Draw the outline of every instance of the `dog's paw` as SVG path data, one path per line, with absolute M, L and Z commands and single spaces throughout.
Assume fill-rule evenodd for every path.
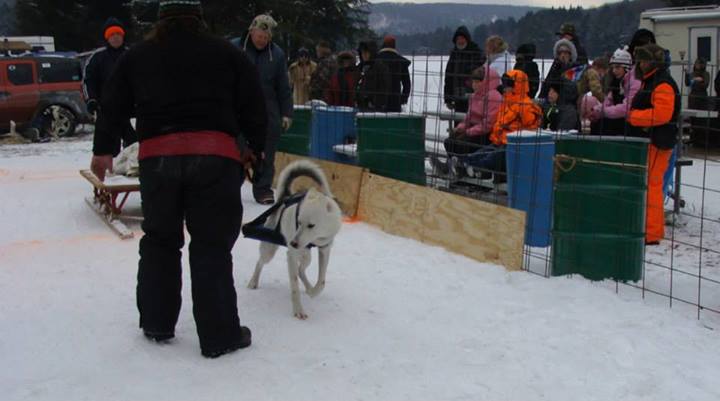
M 319 283 L 315 286 L 307 289 L 306 293 L 311 297 L 315 297 L 321 293 L 323 291 L 324 287 L 324 281 L 323 283 Z
M 305 320 L 309 317 L 308 316 L 301 308 L 299 309 L 294 309 L 294 317 L 295 317 L 301 320 Z
M 256 281 L 251 280 L 247 285 L 247 288 L 252 289 L 257 289 L 258 287 L 258 282 Z

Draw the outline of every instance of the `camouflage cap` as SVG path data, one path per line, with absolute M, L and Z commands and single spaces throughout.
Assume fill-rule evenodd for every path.
M 559 36 L 566 35 L 570 35 L 574 37 L 576 36 L 576 29 L 573 23 L 563 23 L 560 28 L 560 30 L 555 33 Z
M 277 23 L 270 15 L 262 14 L 255 17 L 252 22 L 249 28 L 250 30 L 257 29 L 265 31 L 272 35 L 272 31 L 277 25 Z

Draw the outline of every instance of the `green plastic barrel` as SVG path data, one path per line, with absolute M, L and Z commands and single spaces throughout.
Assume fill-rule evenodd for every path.
M 358 137 L 357 152 L 359 165 L 367 168 L 372 172 L 379 175 L 415 184 L 426 185 L 424 162 L 425 164 L 425 120 L 424 116 L 400 113 L 357 113 L 357 133 Z
M 570 136 L 562 136 L 556 143 L 552 244 L 552 275 L 580 274 L 591 280 L 615 279 L 623 281 L 639 281 L 642 277 L 645 231 L 647 141 L 638 138 Z
M 278 146 L 278 150 L 283 152 L 306 156 L 308 155 L 310 147 L 311 127 L 311 121 L 312 111 L 310 106 L 295 105 L 293 115 L 293 122 L 290 129 L 282 134 L 279 140 Z

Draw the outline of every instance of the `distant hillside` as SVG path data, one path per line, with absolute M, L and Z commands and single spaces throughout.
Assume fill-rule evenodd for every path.
M 392 3 L 370 3 L 370 9 L 369 22 L 370 28 L 378 34 L 389 33 L 396 35 L 430 32 L 440 28 L 465 25 L 472 29 L 478 25 L 491 23 L 497 19 L 519 18 L 531 11 L 539 10 L 539 7 L 512 6 L 506 5 L 465 4 L 453 3 L 425 3 L 421 4 L 405 3 Z
M 581 7 L 542 9 L 527 13 L 519 18 L 498 19 L 490 23 L 469 26 L 474 41 L 483 46 L 485 39 L 491 35 L 500 35 L 510 44 L 512 52 L 520 43 L 535 43 L 539 57 L 552 57 L 552 49 L 557 38 L 555 34 L 562 23 L 569 22 L 575 24 L 580 39 L 591 58 L 607 52 L 614 51 L 619 45 L 628 43 L 633 33 L 638 27 L 640 13 L 647 9 L 666 6 L 667 2 L 662 0 L 625 0 L 621 2 L 607 4 L 601 7 L 585 9 Z M 455 28 L 439 28 L 434 31 L 398 36 L 398 47 L 401 52 L 408 54 L 414 52 L 437 54 L 448 54 L 453 45 L 451 39 Z

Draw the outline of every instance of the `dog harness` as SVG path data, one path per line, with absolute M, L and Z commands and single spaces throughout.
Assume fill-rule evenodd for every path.
M 275 204 L 259 216 L 254 220 L 242 226 L 242 232 L 244 237 L 287 247 L 285 239 L 281 232 L 280 226 L 284 212 L 289 207 L 296 204 L 300 204 L 308 192 L 302 191 L 284 199 L 283 201 Z M 282 209 L 275 228 L 265 227 L 266 220 L 280 208 Z M 295 218 L 296 229 L 299 229 L 299 205 L 296 209 Z M 309 244 L 307 248 L 315 247 L 315 244 Z

